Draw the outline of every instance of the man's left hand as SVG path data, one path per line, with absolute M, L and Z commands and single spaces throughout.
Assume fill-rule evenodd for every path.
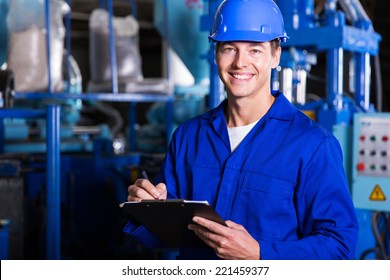
M 260 259 L 260 245 L 247 231 L 242 225 L 235 223 L 230 220 L 226 221 L 227 227 L 213 221 L 201 217 L 195 216 L 193 219 L 194 224 L 191 224 L 187 227 L 191 230 L 209 246 L 214 249 L 218 257 L 225 259 L 240 259 L 245 260 L 256 259 Z

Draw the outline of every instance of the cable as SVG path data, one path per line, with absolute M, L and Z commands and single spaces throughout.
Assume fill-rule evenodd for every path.
M 390 223 L 388 215 L 384 212 L 377 211 L 379 212 L 373 212 L 371 223 L 375 239 L 377 244 L 376 249 L 377 247 L 377 254 L 379 259 L 381 259 L 385 260 L 390 259 L 390 255 L 387 251 L 386 242 L 390 242 L 389 238 L 390 230 L 389 225 Z
M 378 212 L 376 232 L 379 246 L 382 257 L 382 259 L 386 260 L 390 259 L 389 245 L 390 247 L 390 218 L 389 213 L 383 212 Z M 379 231 L 379 227 L 383 227 L 381 231 Z
M 371 225 L 376 243 L 375 247 L 369 248 L 362 253 L 360 257 L 361 260 L 366 259 L 367 256 L 372 253 L 375 253 L 376 259 L 386 260 L 390 260 L 390 254 L 389 252 L 390 248 L 387 246 L 390 246 L 390 213 L 382 212 L 378 211 L 372 213 L 371 218 Z
M 97 108 L 96 109 L 102 112 L 113 119 L 114 121 L 114 123 L 112 127 L 111 128 L 111 132 L 113 137 L 116 137 L 118 133 L 121 129 L 123 125 L 124 122 L 122 117 L 118 110 L 115 109 L 111 106 L 107 104 L 99 102 L 98 102 L 93 105 Z
M 383 107 L 383 89 L 382 85 L 381 68 L 379 54 L 373 57 L 374 61 L 375 76 L 376 92 L 376 107 L 378 112 L 382 112 L 384 108 Z

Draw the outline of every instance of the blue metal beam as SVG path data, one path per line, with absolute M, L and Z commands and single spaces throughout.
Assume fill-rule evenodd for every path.
M 381 40 L 381 36 L 377 33 L 370 31 L 362 30 L 355 27 L 338 25 L 340 26 L 328 26 L 316 28 L 305 28 L 296 30 L 294 29 L 286 30 L 289 37 L 288 42 L 283 43 L 283 47 L 292 47 L 310 49 L 314 51 L 323 51 L 336 48 L 342 48 L 347 51 L 364 53 L 367 52 L 373 55 L 378 54 L 379 48 L 379 41 Z
M 169 95 L 148 93 L 122 93 L 118 94 L 106 93 L 85 93 L 77 95 L 70 93 L 58 93 L 36 92 L 16 92 L 14 98 L 16 99 L 27 100 L 25 99 L 36 100 L 58 101 L 65 100 L 81 100 L 98 101 L 121 102 L 164 102 L 173 100 L 173 95 Z
M 47 162 L 46 173 L 47 180 L 46 193 L 46 209 L 47 213 L 46 222 L 46 251 L 47 259 L 58 260 L 61 258 L 61 228 L 60 224 L 61 220 L 60 205 L 60 105 L 47 105 L 47 119 L 46 123 L 47 127 L 47 151 L 46 158 Z

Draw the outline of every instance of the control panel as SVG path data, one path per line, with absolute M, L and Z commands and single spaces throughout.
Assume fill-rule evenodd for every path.
M 354 202 L 356 208 L 360 208 L 372 210 L 386 211 L 390 211 L 390 118 L 390 114 L 386 113 L 362 114 L 359 113 L 354 116 L 353 134 L 352 169 L 352 194 Z

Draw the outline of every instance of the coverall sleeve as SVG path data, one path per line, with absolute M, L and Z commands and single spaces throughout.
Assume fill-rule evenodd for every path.
M 137 239 L 141 244 L 150 249 L 159 248 L 165 247 L 162 241 L 158 238 L 151 232 L 143 226 L 133 221 L 129 221 L 126 225 L 123 231 L 127 233 Z
M 358 236 L 358 222 L 354 206 L 351 197 L 343 165 L 341 148 L 336 138 L 332 134 L 323 140 L 306 166 L 303 166 L 296 188 L 294 200 L 299 228 L 299 239 L 295 241 L 265 241 L 259 240 L 262 259 L 320 259 L 324 260 L 331 259 L 353 259 Z

